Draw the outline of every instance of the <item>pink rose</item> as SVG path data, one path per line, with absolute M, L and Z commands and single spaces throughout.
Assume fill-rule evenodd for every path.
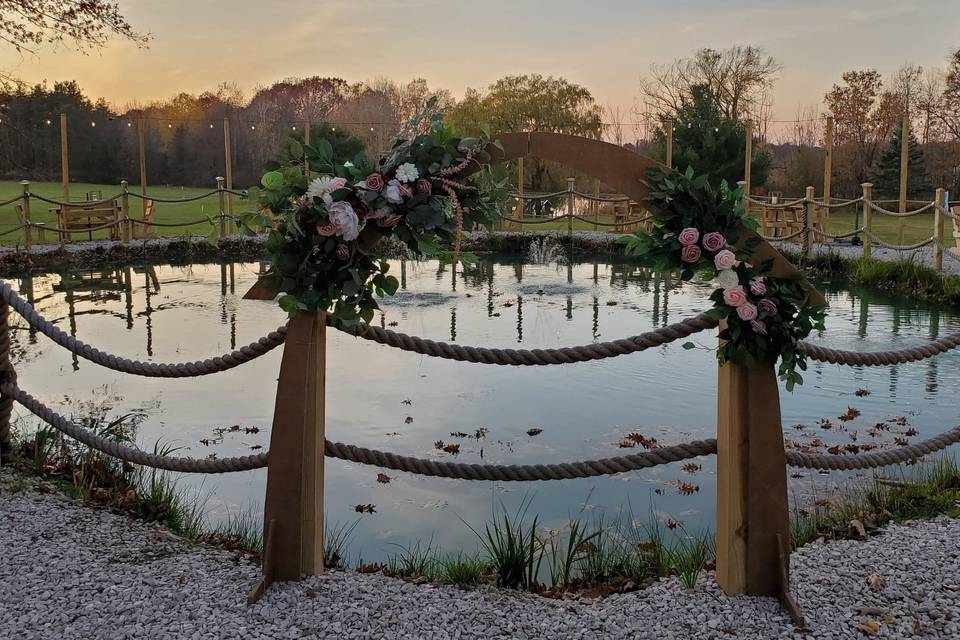
M 328 223 L 322 226 L 318 226 L 318 232 L 320 236 L 329 237 L 335 235 L 337 231 L 336 227 L 332 223 Z
M 380 192 L 385 185 L 385 181 L 383 177 L 380 173 L 373 173 L 366 177 L 364 184 L 364 188 L 371 191 Z
M 343 260 L 347 260 L 350 255 L 350 251 L 347 245 L 343 244 L 339 244 L 336 248 L 336 254 L 339 259 Z
M 334 191 L 343 188 L 347 185 L 347 180 L 342 177 L 335 177 L 331 182 L 332 187 L 331 191 Z
M 413 190 L 406 184 L 401 183 L 399 186 L 399 192 L 403 198 L 408 199 L 413 197 Z
M 723 235 L 718 232 L 711 232 L 704 235 L 702 242 L 704 249 L 711 252 L 717 252 L 725 246 L 726 241 Z
M 424 178 L 421 178 L 416 181 L 416 190 L 418 194 L 423 195 L 431 195 L 432 191 L 432 185 L 430 181 Z
M 682 247 L 681 254 L 681 261 L 688 263 L 696 263 L 701 257 L 701 249 L 695 245 L 687 245 Z
M 771 299 L 765 298 L 759 301 L 758 306 L 759 310 L 763 316 L 771 316 L 776 314 L 778 310 L 777 305 Z
M 378 226 L 386 228 L 391 228 L 396 226 L 402 220 L 402 216 L 398 214 L 393 214 L 383 218 L 378 218 L 377 222 Z
M 725 303 L 730 306 L 739 308 L 741 306 L 748 303 L 748 297 L 742 285 L 737 286 L 724 289 L 723 298 Z
M 693 227 L 689 227 L 683 229 L 678 235 L 679 242 L 684 246 L 695 245 L 699 239 L 700 235 L 699 230 Z
M 755 295 L 765 295 L 767 292 L 767 288 L 762 277 L 756 277 L 751 280 L 749 285 L 751 293 Z
M 735 254 L 728 250 L 722 250 L 715 255 L 714 262 L 717 269 L 728 269 L 732 268 L 737 264 L 737 260 Z
M 767 331 L 766 326 L 762 321 L 758 320 L 750 320 L 750 326 L 754 333 L 761 335 L 766 335 Z
M 756 319 L 757 315 L 757 307 L 751 303 L 745 301 L 745 303 L 737 307 L 737 313 L 741 320 L 747 321 Z

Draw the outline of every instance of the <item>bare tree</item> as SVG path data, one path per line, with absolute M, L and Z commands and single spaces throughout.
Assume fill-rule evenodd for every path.
M 611 142 L 619 146 L 623 146 L 624 140 L 624 122 L 626 114 L 620 106 L 608 102 L 604 107 L 604 117 L 607 122 L 604 133 L 604 137 Z
M 691 57 L 678 59 L 667 65 L 652 64 L 649 76 L 641 78 L 641 93 L 658 114 L 674 114 L 690 95 L 692 87 L 699 85 L 707 86 L 725 117 L 732 119 L 742 119 L 750 116 L 752 111 L 762 115 L 763 109 L 757 104 L 763 104 L 782 67 L 778 61 L 758 46 L 735 46 L 724 50 L 700 49 Z

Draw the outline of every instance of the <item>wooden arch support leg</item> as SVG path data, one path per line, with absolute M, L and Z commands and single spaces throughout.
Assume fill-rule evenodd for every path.
M 271 581 L 298 580 L 305 576 L 321 574 L 324 569 L 323 541 L 324 523 L 323 490 L 324 466 L 324 411 L 326 327 L 324 312 L 299 313 L 289 323 L 283 350 L 271 436 L 264 518 L 263 580 L 250 593 L 250 602 L 259 598 Z
M 786 481 L 786 465 L 780 416 L 779 393 L 775 372 L 772 366 L 744 367 L 728 362 L 719 369 L 718 390 L 717 573 L 717 582 L 728 595 L 740 594 L 781 597 L 789 587 L 789 575 L 781 563 L 782 551 L 780 541 L 790 541 Z

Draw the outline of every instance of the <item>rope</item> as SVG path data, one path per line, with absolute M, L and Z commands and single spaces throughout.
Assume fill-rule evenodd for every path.
M 0 387 L 4 396 L 11 396 L 35 415 L 66 435 L 90 447 L 113 457 L 133 463 L 165 470 L 192 473 L 219 473 L 250 470 L 265 467 L 267 463 L 267 453 L 243 457 L 195 459 L 196 458 L 163 456 L 138 449 L 101 436 L 69 420 L 51 409 L 24 391 L 10 384 Z
M 109 203 L 113 203 L 124 194 L 120 193 L 114 196 L 95 200 L 76 201 L 72 202 L 64 201 L 53 199 L 32 192 L 25 195 L 25 197 L 34 198 L 52 204 L 63 206 L 92 206 Z
M 210 218 L 204 218 L 200 220 L 177 223 L 165 223 L 135 219 L 129 219 L 131 223 L 146 225 L 144 226 L 159 227 L 173 227 L 190 226 L 205 223 L 210 223 Z
M 556 222 L 570 218 L 580 220 L 588 224 L 609 227 L 622 227 L 640 223 L 653 218 L 653 216 L 647 216 L 642 218 L 627 220 L 620 222 L 606 222 L 596 221 L 592 219 L 574 214 L 563 214 L 546 218 L 536 219 L 518 219 L 502 215 L 498 216 L 503 220 L 516 223 L 525 224 L 542 224 L 552 222 Z
M 208 198 L 221 192 L 218 190 L 214 190 L 206 193 L 190 197 L 176 199 L 172 198 L 163 198 L 154 196 L 139 194 L 132 192 L 128 192 L 130 196 L 141 199 L 152 200 L 159 203 L 176 203 L 196 201 L 201 199 Z
M 545 200 L 568 195 L 568 191 L 567 190 L 549 193 L 537 193 L 531 194 L 523 193 L 525 194 L 516 193 L 510 194 L 515 198 L 523 200 Z
M 953 220 L 960 220 L 960 213 L 954 213 L 949 210 L 949 208 L 945 208 L 942 212 L 945 216 Z
M 786 451 L 787 463 L 792 466 L 814 469 L 847 470 L 872 468 L 913 461 L 921 457 L 941 450 L 960 441 L 960 425 L 950 430 L 916 444 L 906 446 L 895 449 L 847 456 L 841 455 L 830 455 L 808 454 L 797 451 Z
M 864 352 L 839 350 L 817 345 L 804 341 L 799 343 L 800 349 L 808 356 L 815 360 L 828 363 L 855 366 L 879 366 L 909 363 L 929 358 L 946 352 L 960 346 L 960 332 L 955 332 L 947 335 L 920 346 L 890 351 Z
M 67 334 L 41 315 L 25 300 L 14 292 L 10 284 L 4 281 L 0 283 L 0 298 L 7 303 L 26 320 L 28 324 L 71 352 L 92 362 L 113 370 L 140 376 L 173 378 L 201 376 L 225 371 L 260 357 L 284 342 L 286 331 L 285 325 L 252 343 L 232 352 L 206 360 L 180 363 L 154 363 L 128 359 L 103 352 Z
M 842 239 L 859 235 L 864 232 L 865 228 L 861 227 L 859 228 L 847 233 L 835 235 L 833 235 L 817 229 L 811 229 L 812 233 L 833 240 Z
M 862 202 L 864 199 L 862 196 L 855 199 L 849 200 L 843 202 L 837 203 L 830 203 L 830 204 L 820 201 L 814 201 L 814 204 L 819 207 L 824 208 L 830 209 L 837 208 L 841 208 Z
M 11 229 L 1 232 L 0 231 L 0 236 L 3 236 L 19 231 L 28 226 L 25 224 L 21 224 L 21 225 L 14 227 Z M 29 226 L 35 226 L 34 224 Z
M 119 225 L 123 221 L 116 220 L 92 227 L 63 228 L 30 222 L 28 226 L 42 228 L 51 231 L 62 233 L 88 233 L 101 230 Z
M 716 321 L 703 314 L 691 318 L 635 336 L 610 342 L 554 349 L 521 350 L 474 347 L 439 342 L 405 334 L 374 326 L 361 324 L 354 331 L 341 329 L 347 333 L 388 346 L 429 356 L 474 363 L 519 366 L 566 364 L 614 357 L 644 350 L 672 342 L 717 325 Z M 327 325 L 334 326 L 332 318 L 327 314 Z
M 516 219 L 508 216 L 500 215 L 500 218 L 507 221 L 524 224 L 542 224 L 565 219 L 570 216 L 566 215 L 558 216 L 540 219 Z
M 800 204 L 807 203 L 806 197 L 779 204 L 773 204 L 759 200 L 758 200 L 746 195 L 742 197 L 744 201 L 772 209 L 781 209 L 791 207 Z
M 936 206 L 936 202 L 931 202 L 920 208 L 915 210 L 904 212 L 896 212 L 885 209 L 876 204 L 872 201 L 868 200 L 867 203 L 870 208 L 879 213 L 896 217 L 907 217 L 919 214 L 928 210 Z
M 573 191 L 574 195 L 586 200 L 598 202 L 628 202 L 632 199 L 627 196 L 623 195 L 610 196 L 612 197 L 597 196 L 577 191 Z
M 611 458 L 565 463 L 533 465 L 495 465 L 460 463 L 416 458 L 329 441 L 325 441 L 325 455 L 347 461 L 423 475 L 469 480 L 517 481 L 556 480 L 592 477 L 626 472 L 717 453 L 716 439 L 708 439 L 665 447 L 661 447 L 641 453 Z
M 805 229 L 801 229 L 796 232 L 785 236 L 775 237 L 767 236 L 760 234 L 763 239 L 770 241 L 783 241 L 792 239 L 801 235 L 807 230 Z
M 920 248 L 934 242 L 933 236 L 920 242 L 910 245 L 892 245 L 882 240 L 870 231 L 864 229 L 864 233 L 874 242 L 882 247 L 899 251 L 911 250 Z
M 7 200 L 1 201 L 0 202 L 0 206 L 5 206 L 17 201 L 20 200 L 24 199 L 24 196 L 25 195 L 21 194 Z

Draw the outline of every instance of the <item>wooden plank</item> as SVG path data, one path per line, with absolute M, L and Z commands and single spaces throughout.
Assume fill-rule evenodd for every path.
M 289 323 L 284 348 L 277 390 L 271 441 L 264 517 L 265 529 L 271 520 L 276 520 L 274 535 L 275 549 L 273 567 L 275 580 L 296 580 L 305 575 L 315 575 L 323 572 L 323 478 L 324 420 L 325 316 L 322 311 L 298 314 Z
M 69 166 L 68 143 L 68 138 L 67 117 L 65 113 L 60 113 L 61 158 L 62 180 L 62 194 L 65 201 L 69 201 Z

